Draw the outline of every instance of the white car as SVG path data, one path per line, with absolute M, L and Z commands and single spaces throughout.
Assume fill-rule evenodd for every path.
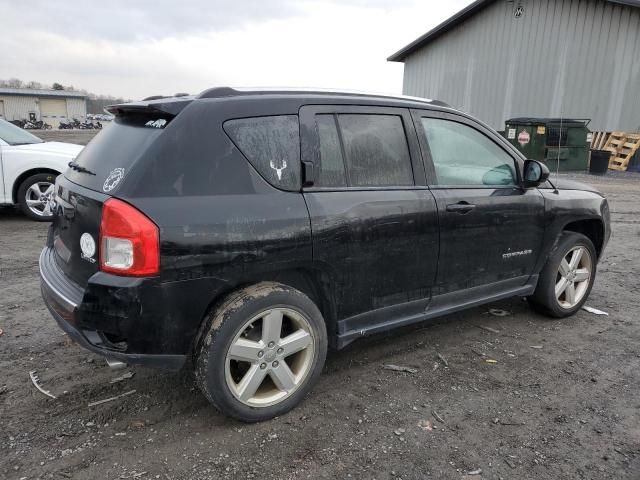
M 58 142 L 45 142 L 32 134 L 0 118 L 0 204 L 18 204 L 24 213 L 32 219 L 39 221 L 48 221 L 52 219 L 51 202 L 55 196 L 54 191 L 55 178 L 61 173 L 67 169 L 69 162 L 73 161 L 84 147 L 80 145 Z

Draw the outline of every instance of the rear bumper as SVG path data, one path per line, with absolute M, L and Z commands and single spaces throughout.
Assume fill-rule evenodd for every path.
M 123 362 L 129 364 L 134 364 L 171 370 L 179 370 L 185 363 L 187 354 L 154 354 L 123 352 L 110 348 L 110 342 L 100 331 L 82 321 L 84 305 L 85 290 L 67 278 L 57 265 L 54 256 L 53 248 L 45 248 L 40 255 L 39 263 L 42 295 L 45 304 L 62 330 L 77 343 L 85 348 L 106 358 Z

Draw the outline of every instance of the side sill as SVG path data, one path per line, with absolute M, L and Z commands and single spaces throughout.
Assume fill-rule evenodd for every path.
M 423 312 L 400 316 L 381 322 L 373 322 L 364 328 L 341 331 L 350 319 L 346 319 L 339 322 L 339 333 L 336 340 L 336 349 L 342 349 L 359 338 L 401 327 L 429 320 L 449 314 L 484 304 L 516 296 L 528 296 L 533 294 L 538 281 L 538 275 L 530 276 L 489 285 L 436 296 L 433 297 L 427 309 Z M 522 279 L 526 280 L 526 284 L 517 287 L 511 286 L 505 289 L 505 284 L 510 284 Z M 371 316 L 375 318 L 376 314 L 372 311 Z

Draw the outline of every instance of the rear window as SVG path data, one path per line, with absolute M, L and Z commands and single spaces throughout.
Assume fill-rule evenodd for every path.
M 111 193 L 116 190 L 136 162 L 156 139 L 162 134 L 162 130 L 169 120 L 147 115 L 136 115 L 122 118 L 118 116 L 98 134 L 82 151 L 75 160 L 78 164 L 96 175 L 80 172 L 69 168 L 64 175 L 73 182 L 91 189 Z
M 257 171 L 273 186 L 286 190 L 297 190 L 301 189 L 300 174 L 300 147 L 298 118 L 295 114 L 274 116 L 258 117 L 230 120 L 224 123 L 224 129 L 239 149 Z

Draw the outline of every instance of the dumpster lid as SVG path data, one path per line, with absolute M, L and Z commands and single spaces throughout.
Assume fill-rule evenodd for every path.
M 559 125 L 561 122 L 563 126 L 586 126 L 590 123 L 591 119 L 579 119 L 565 118 L 523 117 L 516 118 L 513 118 L 506 121 L 507 124 L 534 125 Z

